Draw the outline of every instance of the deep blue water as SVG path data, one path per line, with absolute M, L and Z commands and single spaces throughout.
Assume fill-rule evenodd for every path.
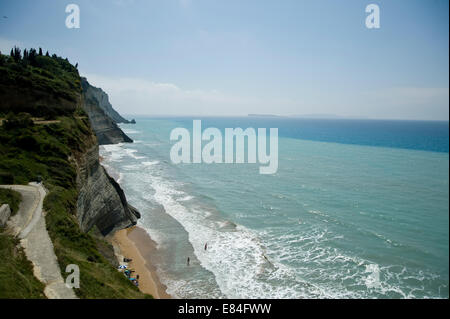
M 206 117 L 201 119 L 204 128 L 211 126 L 220 128 L 229 127 L 255 128 L 260 127 L 274 127 L 279 129 L 279 136 L 307 140 L 362 145 L 398 148 L 442 152 L 449 152 L 449 121 L 412 121 L 390 120 L 368 120 L 346 119 L 312 119 L 265 117 L 240 117 L 236 118 L 230 117 L 216 118 Z M 176 119 L 188 127 L 192 125 L 192 118 Z

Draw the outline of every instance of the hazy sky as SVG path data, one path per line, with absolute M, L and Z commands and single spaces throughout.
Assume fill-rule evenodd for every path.
M 0 50 L 6 53 L 14 43 L 22 47 L 38 46 L 68 58 L 73 63 L 78 62 L 80 71 L 93 85 L 101 87 L 109 94 L 113 106 L 123 114 L 138 114 L 244 115 L 248 113 L 265 113 L 286 115 L 309 114 L 331 114 L 354 117 L 420 119 L 449 119 L 449 0 L 394 0 L 383 1 L 361 0 L 170 0 L 150 1 L 126 0 L 66 1 L 44 0 L 0 0 Z M 376 2 L 380 7 L 381 29 L 366 29 L 366 5 Z M 65 7 L 71 3 L 79 5 L 81 12 L 81 29 L 67 29 Z

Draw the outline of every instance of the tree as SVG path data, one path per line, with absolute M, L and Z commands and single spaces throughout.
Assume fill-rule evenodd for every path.
M 39 48 L 39 56 L 42 56 L 43 55 L 42 48 Z
M 48 57 L 50 57 L 49 52 L 47 50 L 46 55 Z
M 12 57 L 14 58 L 15 62 L 19 62 L 21 59 L 21 52 L 20 48 L 19 48 L 15 46 L 14 47 L 12 53 L 13 53 Z
M 37 53 L 36 49 L 32 48 L 29 50 L 28 57 L 28 58 L 30 65 L 35 66 L 37 66 L 37 62 L 36 57 L 37 57 Z

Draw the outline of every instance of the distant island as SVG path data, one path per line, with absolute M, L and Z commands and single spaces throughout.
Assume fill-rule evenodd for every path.
M 248 117 L 269 117 L 267 118 L 274 117 L 286 117 L 284 116 L 269 114 L 248 114 Z
M 285 115 L 265 114 L 248 114 L 248 117 L 255 117 L 274 118 L 295 118 L 316 119 L 346 119 L 348 117 L 343 117 L 335 114 L 322 114 L 318 113 L 316 114 L 301 114 Z

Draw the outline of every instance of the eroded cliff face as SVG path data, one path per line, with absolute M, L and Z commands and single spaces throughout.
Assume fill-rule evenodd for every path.
M 92 127 L 97 137 L 99 145 L 104 145 L 122 143 L 131 143 L 134 141 L 128 137 L 117 125 L 114 121 L 110 118 L 100 109 L 96 103 L 91 100 L 85 100 L 83 108 L 87 113 L 89 117 Z
M 34 117 L 62 118 L 60 127 L 56 122 L 54 128 L 48 127 L 47 134 L 59 134 L 60 128 L 71 127 L 78 131 L 68 137 L 64 146 L 71 149 L 70 164 L 75 166 L 78 196 L 76 214 L 82 231 L 87 232 L 96 225 L 104 236 L 115 230 L 125 228 L 135 224 L 140 215 L 136 210 L 127 203 L 124 193 L 120 187 L 107 173 L 99 162 L 99 144 L 106 144 L 124 142 L 132 142 L 120 129 L 115 122 L 128 122 L 113 110 L 107 95 L 101 89 L 90 86 L 86 79 L 80 78 L 78 71 L 68 60 L 56 57 L 37 56 L 32 67 L 29 60 L 24 63 L 0 56 L 3 62 L 0 68 L 0 114 L 27 112 Z M 31 163 L 45 164 L 45 160 L 52 159 L 52 161 L 69 165 L 65 160 L 66 152 L 61 148 L 45 143 L 40 144 L 33 136 L 31 132 L 21 131 L 28 139 L 20 145 L 12 145 L 4 149 L 11 153 L 11 159 L 16 154 L 15 148 L 29 147 L 27 143 L 40 150 L 50 149 L 50 157 L 33 156 L 26 162 L 23 170 L 30 171 L 29 175 L 38 176 L 38 171 L 33 171 L 39 166 Z M 83 125 L 77 126 L 65 126 L 73 122 L 73 117 L 80 117 L 80 108 L 84 109 L 89 117 L 92 130 Z M 73 180 L 65 177 L 68 171 L 63 172 L 60 186 L 74 191 Z M 0 208 L 0 224 L 7 214 Z M 0 173 L 13 182 L 15 177 L 10 174 L 6 175 Z M 27 172 L 21 178 L 30 179 Z M 49 162 L 48 166 L 55 165 Z M 70 169 L 70 178 L 73 173 Z
M 109 116 L 99 105 L 109 105 L 111 113 L 120 116 L 109 103 L 107 95 L 100 89 L 91 86 L 85 78 L 81 78 L 82 93 L 80 97 L 80 105 L 88 115 L 95 136 L 86 150 L 77 156 L 75 163 L 77 170 L 77 184 L 79 192 L 77 203 L 77 216 L 80 227 L 84 232 L 88 232 L 95 226 L 105 236 L 117 230 L 135 225 L 140 214 L 135 208 L 128 204 L 124 192 L 116 181 L 110 177 L 99 161 L 99 145 L 127 142 L 133 142 L 117 125 L 114 119 Z
M 84 232 L 88 232 L 93 226 L 97 226 L 101 233 L 105 236 L 117 230 L 129 227 L 135 225 L 140 215 L 136 209 L 127 203 L 125 195 L 123 191 L 114 179 L 109 176 L 104 168 L 99 162 L 99 149 L 97 143 L 90 148 L 76 161 L 77 169 L 77 182 L 79 190 L 79 196 L 77 202 L 77 217 L 81 228 Z
M 130 123 L 121 117 L 112 107 L 109 101 L 107 94 L 100 89 L 90 85 L 86 78 L 81 78 L 81 83 L 83 91 L 83 100 L 84 98 L 83 108 L 88 115 L 93 129 L 100 145 L 113 144 L 124 142 L 132 143 L 133 142 L 118 126 L 116 123 Z
M 121 116 L 118 112 L 114 110 L 110 102 L 109 103 L 109 98 L 107 94 L 100 88 L 95 87 L 89 84 L 89 83 L 85 77 L 81 77 L 81 83 L 84 93 L 85 97 L 88 99 L 94 99 L 98 102 L 98 106 L 116 123 L 131 123 Z

